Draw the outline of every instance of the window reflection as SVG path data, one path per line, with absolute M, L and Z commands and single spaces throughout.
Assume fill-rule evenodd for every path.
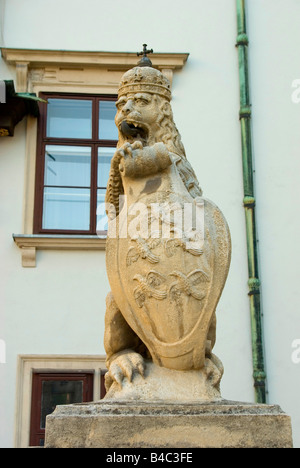
M 114 154 L 118 138 L 118 132 L 114 120 L 116 114 L 115 97 L 110 95 L 62 95 L 58 96 L 43 94 L 48 103 L 44 105 L 42 115 L 42 124 L 46 118 L 46 125 L 42 125 L 39 137 L 39 147 L 44 149 L 43 157 L 37 156 L 37 174 L 42 174 L 43 178 L 40 184 L 42 190 L 37 190 L 36 207 L 34 225 L 35 233 L 42 233 L 48 230 L 52 233 L 63 231 L 72 234 L 73 230 L 81 234 L 95 234 L 98 217 L 94 209 L 104 197 L 109 177 L 111 161 Z M 106 214 L 102 221 L 106 222 Z
M 116 107 L 114 101 L 99 101 L 99 140 L 118 140 L 118 131 L 116 126 L 114 120 L 116 113 Z
M 59 99 L 52 99 L 48 99 L 47 114 L 47 137 L 57 138 L 92 139 L 92 101 L 85 100 Z
M 111 161 L 115 151 L 116 151 L 115 148 L 109 148 L 101 147 L 99 148 L 98 149 L 98 180 L 97 184 L 98 188 L 106 188 L 108 182 L 111 163 Z
M 45 151 L 45 185 L 54 186 L 77 186 L 88 187 L 90 186 L 91 172 L 91 147 L 61 146 L 47 145 Z
M 90 189 L 45 187 L 44 192 L 43 229 L 74 230 L 80 230 L 85 231 L 89 230 L 90 224 Z
M 108 220 L 106 212 L 105 198 L 106 190 L 104 189 L 98 189 L 97 192 L 97 224 L 96 229 L 97 233 L 101 234 L 103 232 L 108 230 Z
M 40 428 L 45 430 L 46 420 L 46 416 L 52 413 L 55 409 L 57 405 L 64 405 L 68 404 L 81 403 L 83 400 L 83 381 L 60 381 L 58 380 L 54 381 L 48 380 L 50 381 L 43 381 L 42 384 L 41 417 L 40 424 Z

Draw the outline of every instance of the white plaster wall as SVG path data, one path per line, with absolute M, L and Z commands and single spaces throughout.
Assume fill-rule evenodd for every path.
M 292 102 L 292 94 L 295 90 L 292 86 L 293 81 L 300 78 L 299 46 L 300 42 L 300 2 L 293 0 L 250 0 L 248 10 L 250 47 L 251 86 L 252 90 L 254 150 L 256 170 L 258 229 L 260 252 L 265 332 L 265 343 L 269 393 L 269 402 L 280 404 L 285 411 L 292 416 L 295 446 L 300 447 L 300 415 L 298 399 L 300 384 L 300 364 L 292 362 L 293 340 L 300 339 L 299 292 L 300 264 L 300 249 L 299 245 L 300 231 L 299 206 L 300 191 L 299 186 L 300 164 L 299 150 L 300 146 L 300 103 Z
M 23 305 L 18 309 L 12 305 L 19 296 L 19 291 L 14 288 L 14 277 L 15 271 L 20 264 L 12 242 L 11 229 L 15 226 L 21 230 L 22 218 L 22 203 L 25 142 L 24 138 L 25 122 L 20 124 L 13 139 L 1 139 L 0 146 L 0 175 L 1 179 L 0 188 L 0 256 L 1 260 L 0 275 L 0 338 L 6 343 L 6 363 L 0 363 L 0 446 L 9 446 L 12 442 L 13 435 L 14 411 L 15 378 L 16 356 L 18 345 L 11 339 L 16 331 L 16 327 L 11 325 L 22 318 Z M 17 331 L 21 331 L 21 327 L 17 327 Z
M 14 139 L 2 139 L 0 143 L 0 172 L 1 176 L 0 193 L 0 256 L 1 260 L 0 281 L 0 338 L 6 342 L 6 364 L 0 364 L 0 424 L 1 432 L 0 446 L 11 446 L 13 441 L 17 354 L 104 354 L 103 342 L 105 302 L 105 295 L 108 289 L 105 267 L 105 252 L 37 252 L 37 269 L 22 269 L 20 251 L 13 242 L 12 233 L 22 231 L 23 184 L 24 180 L 25 130 L 26 121 L 17 125 Z
M 222 386 L 224 398 L 253 402 L 250 323 L 247 290 L 247 268 L 246 237 L 244 223 L 241 153 L 240 148 L 238 63 L 235 46 L 236 34 L 236 20 L 235 1 L 205 0 L 152 0 L 148 7 L 139 7 L 135 0 L 86 1 L 70 0 L 6 0 L 2 45 L 12 48 L 123 51 L 138 51 L 145 42 L 157 52 L 190 52 L 190 57 L 182 72 L 175 74 L 173 86 L 173 112 L 188 156 L 197 174 L 206 197 L 213 200 L 223 211 L 231 228 L 233 251 L 230 274 L 218 308 L 218 339 L 215 351 L 224 363 L 225 371 Z M 0 259 L 1 310 L 5 320 L 4 338 L 7 344 L 7 365 L 0 365 L 0 372 L 6 372 L 6 377 L 0 380 L 0 397 L 6 408 L 6 418 L 0 417 L 0 446 L 12 446 L 13 435 L 16 362 L 17 354 L 100 354 L 104 352 L 103 343 L 104 298 L 109 288 L 105 272 L 104 253 L 82 252 L 38 252 L 36 270 L 21 269 L 20 253 L 12 241 L 11 233 L 21 233 L 25 140 L 25 123 L 17 127 L 16 138 L 0 140 Z M 252 73 L 253 85 L 255 153 L 257 169 L 259 169 L 258 152 L 265 154 L 267 145 L 273 145 L 267 157 L 277 162 L 273 167 L 276 184 L 267 172 L 269 165 L 265 159 L 257 183 L 258 210 L 265 311 L 270 309 L 265 325 L 271 402 L 279 402 L 294 417 L 296 432 L 300 427 L 297 417 L 296 389 L 292 390 L 288 399 L 283 381 L 288 374 L 295 384 L 298 368 L 290 362 L 290 334 L 297 339 L 296 325 L 299 321 L 296 316 L 297 295 L 295 289 L 288 309 L 289 321 L 283 320 L 279 304 L 284 303 L 279 289 L 288 291 L 286 271 L 290 274 L 290 256 L 284 259 L 285 268 L 278 279 L 275 302 L 273 280 L 269 277 L 275 270 L 272 260 L 283 235 L 274 228 L 279 226 L 273 203 L 284 205 L 278 198 L 277 189 L 289 185 L 288 178 L 296 172 L 296 161 L 290 163 L 290 171 L 283 173 L 281 145 L 275 145 L 271 126 L 266 120 L 269 114 L 273 116 L 279 106 L 283 112 L 281 122 L 288 131 L 296 152 L 296 137 L 285 120 L 285 112 L 299 113 L 300 108 L 281 101 L 275 105 L 270 97 L 273 110 L 261 108 L 263 89 L 259 72 L 265 65 L 260 42 L 265 28 L 259 5 L 266 3 L 273 16 L 286 5 L 285 14 L 296 28 L 297 21 L 292 12 L 298 2 L 291 0 L 251 0 L 253 6 L 249 13 L 252 26 L 250 34 L 257 55 L 251 55 L 251 66 L 259 69 Z M 293 76 L 296 60 L 292 54 L 286 59 L 287 37 L 283 46 L 276 50 L 281 75 L 283 59 Z M 13 77 L 12 70 L 0 61 L 0 79 Z M 282 330 L 285 353 L 273 350 Z M 272 72 L 276 69 L 272 35 L 271 53 L 274 57 Z M 289 28 L 287 38 L 298 33 Z M 267 128 L 267 139 L 261 128 Z M 275 88 L 277 76 L 275 72 L 273 78 Z M 285 249 L 292 255 L 292 247 Z M 284 20 L 276 17 L 277 24 Z M 296 237 L 291 227 L 289 233 Z M 270 187 L 266 198 L 266 186 Z

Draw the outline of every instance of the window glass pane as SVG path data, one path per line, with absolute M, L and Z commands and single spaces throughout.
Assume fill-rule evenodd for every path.
M 91 172 L 91 147 L 61 146 L 47 145 L 45 151 L 45 180 L 44 185 L 61 186 L 77 186 L 88 187 L 90 186 Z
M 96 229 L 97 233 L 108 230 L 108 221 L 105 208 L 105 198 L 106 190 L 104 189 L 98 189 L 97 194 L 97 224 Z
M 116 107 L 114 101 L 99 101 L 99 139 L 104 140 L 118 140 L 118 131 L 114 121 L 116 113 Z
M 56 381 L 52 381 L 42 381 L 42 388 L 41 411 L 40 429 L 45 429 L 46 416 L 52 413 L 57 405 L 61 405 L 77 403 L 81 403 L 83 400 L 83 381 Z
M 73 138 L 92 139 L 92 101 L 85 100 L 65 99 L 57 99 L 51 98 L 48 99 L 47 112 L 47 137 L 60 138 Z
M 90 226 L 90 189 L 61 188 L 53 187 L 46 187 L 44 190 L 43 229 L 68 230 L 89 230 Z
M 109 148 L 101 147 L 99 148 L 98 149 L 98 182 L 97 184 L 98 188 L 106 188 L 107 186 L 109 175 L 111 163 L 111 160 L 116 150 L 115 148 Z

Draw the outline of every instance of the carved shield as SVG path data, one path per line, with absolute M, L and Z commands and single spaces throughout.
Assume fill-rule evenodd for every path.
M 184 210 L 188 203 L 193 205 L 194 201 L 183 187 L 172 192 L 172 173 L 170 173 L 167 185 L 147 180 L 146 185 L 155 187 L 155 191 L 142 190 L 143 181 L 130 179 L 130 192 L 135 195 L 129 199 L 129 213 L 132 201 L 141 203 L 147 207 L 148 220 L 160 227 L 158 236 L 156 228 L 146 235 L 139 231 L 131 235 L 123 235 L 129 230 L 130 217 L 119 215 L 116 230 L 117 235 L 107 238 L 107 270 L 112 292 L 119 308 L 127 323 L 146 345 L 155 363 L 168 368 L 180 370 L 199 369 L 204 365 L 206 347 L 212 348 L 214 344 L 210 331 L 215 325 L 215 311 L 227 277 L 230 261 L 231 250 L 229 229 L 221 211 L 211 202 L 202 198 L 203 214 L 203 232 L 176 229 L 176 221 L 165 216 L 163 209 L 159 210 L 157 220 L 152 210 L 149 218 L 149 208 L 155 206 L 164 207 L 166 202 L 176 206 L 178 211 Z

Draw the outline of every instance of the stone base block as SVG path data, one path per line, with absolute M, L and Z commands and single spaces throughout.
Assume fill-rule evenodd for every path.
M 292 434 L 290 417 L 283 413 L 279 406 L 248 404 L 223 400 L 217 402 L 196 404 L 192 403 L 176 403 L 137 401 L 120 402 L 103 400 L 96 403 L 58 406 L 52 415 L 47 416 L 45 448 L 52 448 L 233 448 L 292 448 Z
M 219 389 L 219 383 L 222 376 L 222 372 L 217 367 L 211 359 L 206 359 L 205 366 L 200 370 L 179 371 L 161 367 L 149 361 L 144 362 L 145 368 L 143 377 L 137 373 L 130 382 L 126 376 L 123 380 L 121 388 L 115 381 L 106 393 L 105 400 L 114 400 L 115 402 L 128 401 L 143 401 L 152 402 L 181 403 L 185 402 L 197 404 L 205 402 L 220 401 L 222 398 Z M 220 362 L 215 355 L 214 362 Z

